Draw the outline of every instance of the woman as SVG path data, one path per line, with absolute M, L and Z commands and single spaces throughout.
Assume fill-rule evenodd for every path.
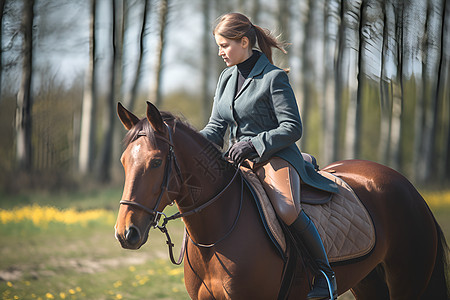
M 337 188 L 334 183 L 316 173 L 312 165 L 305 163 L 295 142 L 300 139 L 302 132 L 302 125 L 295 97 L 286 73 L 272 64 L 272 46 L 284 51 L 282 45 L 265 30 L 252 24 L 246 16 L 238 13 L 230 13 L 219 18 L 213 33 L 219 49 L 218 55 L 223 58 L 227 66 L 220 76 L 217 87 L 211 116 L 207 126 L 199 132 L 208 139 L 222 147 L 225 133 L 228 127 L 230 128 L 230 146 L 228 156 L 237 163 L 249 158 L 256 163 L 253 170 L 259 177 L 277 213 L 293 234 L 296 239 L 301 239 L 321 270 L 325 273 L 332 283 L 332 289 L 336 294 L 336 284 L 334 273 L 331 269 L 320 237 L 313 223 L 300 207 L 300 181 L 325 191 L 336 192 Z M 307 299 L 321 299 L 329 297 L 328 286 L 324 276 L 317 276 Z M 253 49 L 257 44 L 262 52 Z

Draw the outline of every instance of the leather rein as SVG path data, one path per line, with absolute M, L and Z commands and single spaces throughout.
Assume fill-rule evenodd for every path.
M 234 229 L 239 218 L 242 207 L 243 197 L 243 188 L 244 184 L 242 174 L 241 177 L 241 185 L 240 206 L 235 220 L 231 228 L 224 236 L 214 243 L 208 244 L 204 244 L 193 241 L 186 228 L 179 256 L 177 260 L 174 259 L 173 249 L 174 245 L 171 240 L 168 230 L 166 226 L 168 222 L 174 220 L 192 215 L 198 213 L 218 200 L 231 185 L 234 181 L 240 171 L 238 166 L 232 178 L 226 186 L 217 194 L 212 198 L 203 204 L 193 209 L 183 213 L 178 212 L 168 217 L 162 211 L 158 211 L 157 209 L 161 202 L 163 195 L 168 192 L 169 181 L 172 173 L 172 165 L 174 165 L 178 176 L 183 184 L 183 178 L 175 155 L 171 129 L 166 123 L 164 123 L 168 129 L 169 139 L 161 136 L 155 135 L 155 137 L 168 144 L 169 150 L 167 156 L 163 180 L 161 186 L 161 190 L 154 208 L 153 210 L 137 202 L 128 200 L 122 200 L 118 203 L 122 205 L 128 205 L 142 210 L 148 214 L 153 216 L 153 220 L 149 226 L 157 228 L 166 235 L 169 254 L 171 262 L 176 265 L 180 265 L 183 259 L 187 242 L 186 236 L 188 236 L 192 243 L 198 247 L 209 248 L 224 240 Z M 164 217 L 161 225 L 158 225 L 162 215 Z

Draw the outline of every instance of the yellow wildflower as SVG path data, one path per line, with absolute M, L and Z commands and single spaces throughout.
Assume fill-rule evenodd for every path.
M 45 295 L 47 299 L 54 299 L 54 296 L 50 293 L 46 293 L 46 295 Z
M 422 195 L 423 197 L 430 206 L 435 206 L 446 205 L 450 204 L 450 191 L 429 191 L 427 192 L 423 192 Z
M 6 283 L 8 287 L 12 287 L 13 286 L 12 282 L 9 281 Z
M 183 273 L 184 269 L 183 271 L 183 268 L 176 268 L 171 270 L 167 273 L 171 276 L 176 276 L 182 273 Z
M 77 211 L 73 208 L 62 210 L 60 210 L 54 207 L 44 207 L 34 204 L 35 205 L 16 208 L 10 210 L 0 209 L 0 224 L 13 223 L 17 223 L 23 221 L 30 221 L 37 226 L 46 226 L 51 222 L 63 223 L 68 225 L 75 224 L 79 224 L 86 225 L 88 221 L 99 220 L 105 220 L 109 223 L 114 222 L 114 215 L 113 213 L 103 209 L 99 209 L 83 211 Z

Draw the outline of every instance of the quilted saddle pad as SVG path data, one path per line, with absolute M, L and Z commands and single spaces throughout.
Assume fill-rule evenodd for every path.
M 338 177 L 323 171 L 318 171 L 324 176 L 337 183 L 340 192 L 332 195 L 331 200 L 319 205 L 306 203 L 301 199 L 303 209 L 313 221 L 321 237 L 330 262 L 341 262 L 358 258 L 369 254 L 375 244 L 375 230 L 370 216 L 361 202 L 348 184 Z M 257 176 L 249 169 L 241 167 L 242 172 L 247 181 L 255 191 L 258 196 L 263 212 L 262 216 L 265 220 L 271 233 L 274 238 L 274 243 L 278 243 L 277 247 L 280 247 L 286 254 L 286 240 L 273 208 Z
M 325 204 L 317 205 L 302 203 L 302 207 L 314 222 L 322 239 L 325 248 L 330 262 L 335 262 L 349 260 L 361 257 L 367 255 L 373 248 L 375 244 L 375 231 L 371 217 L 364 206 L 348 184 L 338 177 L 324 171 L 318 171 L 322 175 L 337 183 L 339 190 L 339 194 L 334 194 L 331 200 Z

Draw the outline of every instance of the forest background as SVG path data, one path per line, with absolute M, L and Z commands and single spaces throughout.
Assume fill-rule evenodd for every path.
M 5 191 L 39 187 L 47 189 L 77 188 L 88 183 L 121 183 L 124 175 L 119 162 L 124 131 L 114 111 L 118 101 L 139 115 L 145 114 L 145 100 L 150 100 L 160 108 L 184 115 L 189 122 L 199 129 L 207 122 L 219 73 L 225 66 L 218 55 L 211 28 L 217 16 L 230 11 L 239 11 L 249 15 L 254 23 L 270 29 L 288 43 L 288 54 L 275 53 L 275 65 L 290 69 L 289 76 L 298 101 L 305 129 L 300 144 L 301 150 L 315 155 L 322 166 L 337 160 L 352 158 L 367 159 L 385 164 L 405 174 L 416 184 L 439 186 L 448 184 L 450 176 L 450 52 L 449 3 L 444 0 L 376 0 L 328 1 L 258 0 L 247 1 L 117 0 L 54 1 L 42 0 L 12 1 L 0 0 L 1 30 L 0 167 L 0 186 Z

